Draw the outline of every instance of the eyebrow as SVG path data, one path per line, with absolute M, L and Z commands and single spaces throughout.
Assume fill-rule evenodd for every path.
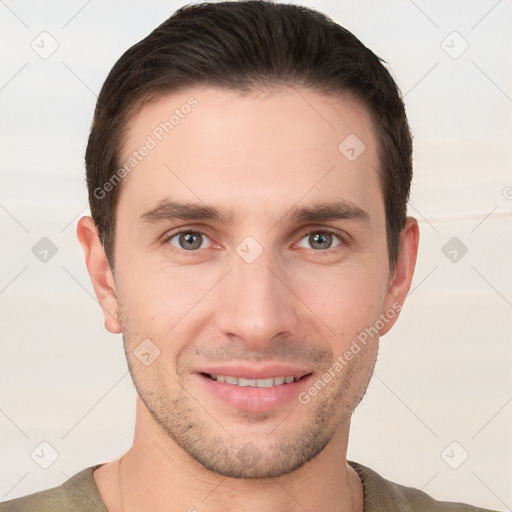
M 140 224 L 154 224 L 175 219 L 186 220 L 208 220 L 229 226 L 233 222 L 234 216 L 232 211 L 199 203 L 187 202 L 182 202 L 174 200 L 163 200 L 154 208 L 143 213 L 138 220 Z M 353 220 L 369 224 L 370 220 L 368 213 L 353 203 L 342 200 L 331 202 L 321 202 L 305 206 L 292 206 L 282 217 L 279 222 L 284 220 L 290 222 L 320 222 L 338 220 Z
M 181 202 L 173 200 L 163 200 L 155 208 L 148 211 L 140 216 L 139 222 L 145 224 L 151 224 L 169 220 L 179 219 L 184 220 L 209 220 L 223 224 L 228 224 L 232 222 L 233 218 L 232 214 L 226 210 L 213 207 L 198 203 L 186 202 Z

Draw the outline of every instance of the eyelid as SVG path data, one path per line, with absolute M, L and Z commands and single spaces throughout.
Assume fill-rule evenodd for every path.
M 334 235 L 339 238 L 340 244 L 331 249 L 331 248 L 322 251 L 311 249 L 309 250 L 319 253 L 326 253 L 331 251 L 340 245 L 347 245 L 349 242 L 349 235 L 334 228 L 327 226 L 308 226 L 307 228 L 303 228 L 295 242 L 291 245 L 296 246 L 304 237 L 313 233 L 328 233 Z M 163 235 L 162 239 L 162 243 L 166 243 L 170 245 L 169 241 L 176 236 L 185 233 L 197 233 L 210 239 L 210 240 L 214 246 L 221 246 L 216 241 L 215 243 L 207 229 L 182 226 Z M 199 249 L 187 251 L 187 250 L 172 246 L 173 250 L 174 250 L 191 255 L 200 251 Z
M 322 251 L 320 250 L 309 249 L 317 253 L 326 253 L 330 252 L 340 246 L 344 246 L 348 245 L 349 241 L 349 235 L 334 228 L 327 226 L 309 226 L 309 227 L 300 232 L 301 233 L 298 240 L 294 244 L 294 245 L 298 243 L 306 236 L 313 233 L 328 233 L 336 236 L 340 241 L 340 245 Z
M 183 226 L 181 226 L 165 233 L 161 238 L 162 244 L 166 244 L 172 247 L 172 250 L 190 256 L 201 251 L 206 249 L 189 250 L 181 249 L 170 244 L 170 240 L 178 235 L 185 233 L 195 233 L 207 237 L 210 241 L 213 247 L 209 247 L 208 250 L 215 247 L 220 245 L 214 242 L 208 231 L 203 228 L 198 228 Z

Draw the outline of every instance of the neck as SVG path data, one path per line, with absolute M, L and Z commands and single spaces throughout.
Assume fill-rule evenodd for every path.
M 118 474 L 120 482 L 120 512 L 142 511 L 163 512 L 168 510 L 171 503 L 175 510 L 191 511 L 226 512 L 243 510 L 249 512 L 265 510 L 269 512 L 291 512 L 307 510 L 329 510 L 339 512 L 359 511 L 363 509 L 362 487 L 355 471 L 346 464 L 346 455 L 349 425 L 345 425 L 334 436 L 324 450 L 313 459 L 289 474 L 269 479 L 241 479 L 225 477 L 207 470 L 187 454 L 160 430 L 138 398 L 136 430 L 132 447 L 123 457 Z

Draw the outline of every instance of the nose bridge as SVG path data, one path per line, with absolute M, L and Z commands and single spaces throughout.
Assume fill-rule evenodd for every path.
M 294 296 L 283 282 L 286 280 L 282 266 L 274 256 L 271 250 L 263 250 L 257 247 L 252 240 L 247 240 L 239 245 L 233 256 L 232 270 L 222 286 L 220 303 L 217 312 L 217 319 L 218 327 L 223 334 L 236 336 L 255 348 L 263 348 L 266 343 L 278 334 L 283 334 L 295 331 L 297 324 L 296 305 L 294 301 Z

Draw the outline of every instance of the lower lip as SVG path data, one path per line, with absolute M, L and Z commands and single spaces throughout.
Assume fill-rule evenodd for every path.
M 216 381 L 201 374 L 197 374 L 203 384 L 209 392 L 230 406 L 240 410 L 254 413 L 270 411 L 291 401 L 296 400 L 300 392 L 307 386 L 312 374 L 304 377 L 297 381 L 291 383 L 279 385 L 268 388 L 262 388 L 247 386 L 244 387 L 240 386 Z

